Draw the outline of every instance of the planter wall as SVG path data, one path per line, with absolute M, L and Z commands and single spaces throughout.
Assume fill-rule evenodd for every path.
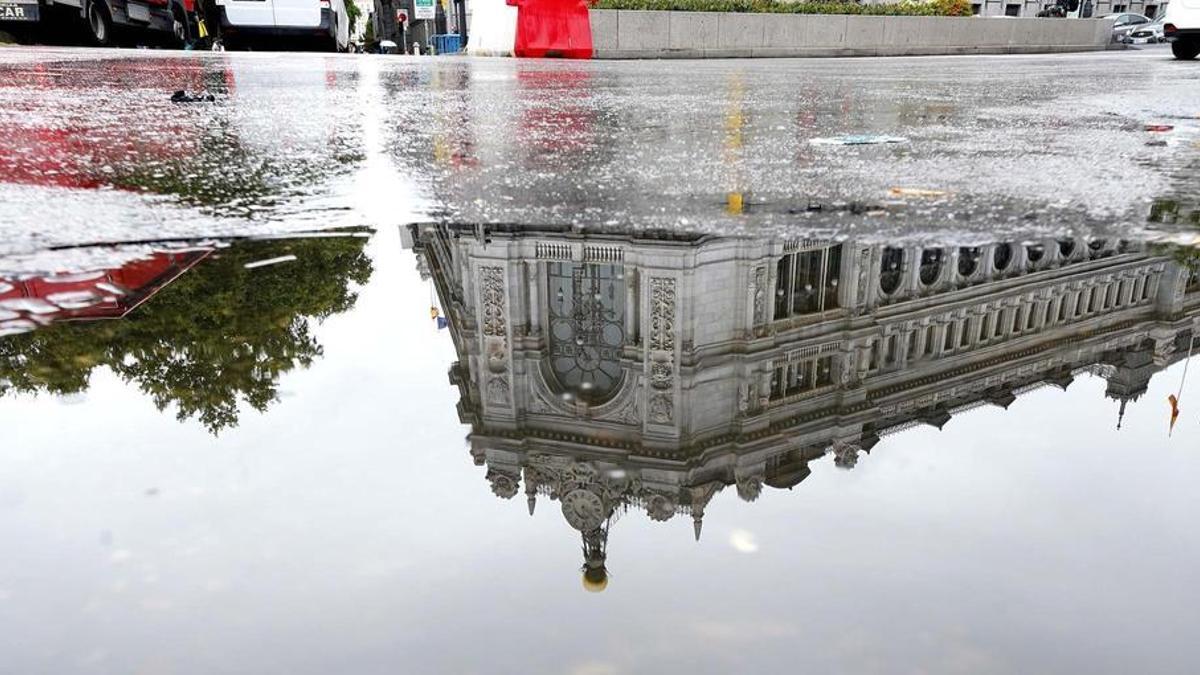
M 590 17 L 595 59 L 876 56 L 1073 52 L 1108 49 L 1111 42 L 1112 19 L 1071 19 L 809 15 L 609 10 L 591 10 Z

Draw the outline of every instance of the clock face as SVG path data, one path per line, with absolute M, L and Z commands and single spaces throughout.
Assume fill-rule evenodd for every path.
M 584 489 L 577 489 L 563 496 L 561 503 L 562 511 L 565 518 L 572 527 L 581 531 L 590 531 L 599 527 L 604 521 L 604 510 L 601 498 L 594 493 Z
M 549 268 L 549 308 L 550 330 L 549 347 L 552 371 L 560 387 L 585 400 L 600 401 L 614 392 L 621 378 L 620 353 L 624 341 L 625 285 L 622 266 L 563 263 L 550 263 Z

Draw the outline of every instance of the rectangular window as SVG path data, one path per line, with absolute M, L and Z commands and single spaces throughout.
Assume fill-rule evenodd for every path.
M 880 356 L 882 349 L 882 341 L 877 339 L 873 341 L 871 348 L 869 362 L 869 369 L 873 371 L 879 369 L 880 365 Z
M 1151 286 L 1150 280 L 1147 276 L 1143 283 L 1143 289 L 1141 297 L 1143 301 L 1149 299 Z
M 887 347 L 885 362 L 889 364 L 894 364 L 898 361 L 897 348 L 897 336 L 893 334 L 893 335 L 886 337 Z
M 979 318 L 980 331 L 979 329 L 978 343 L 982 343 L 987 340 L 988 330 L 988 324 L 990 320 L 990 314 L 986 314 Z
M 932 325 L 929 325 L 926 330 L 924 349 L 924 353 L 927 357 L 933 355 L 936 345 L 936 327 Z
M 1021 314 L 1021 308 L 1015 308 L 1011 311 L 1013 315 L 1012 320 L 1011 333 L 1016 334 L 1020 332 Z
M 838 308 L 840 304 L 838 299 L 841 258 L 841 244 L 827 248 L 810 250 L 785 255 L 777 262 L 775 310 L 775 317 L 779 319 L 816 313 Z
M 833 381 L 833 357 L 831 355 L 819 358 L 816 363 L 816 386 L 821 387 L 830 385 Z
M 797 315 L 811 314 L 820 310 L 822 261 L 824 257 L 824 251 L 817 250 L 794 254 L 794 274 L 795 282 L 792 292 L 792 314 Z
M 950 352 L 954 347 L 956 322 L 952 322 L 945 325 L 945 332 L 943 344 L 943 351 Z
M 1116 307 L 1120 307 L 1124 298 L 1126 289 L 1126 280 L 1121 280 L 1118 285 L 1115 298 L 1113 304 Z
M 791 276 L 792 256 L 783 256 L 778 262 L 777 266 L 776 283 L 775 311 L 774 315 L 777 320 L 790 316 L 790 291 L 792 287 Z
M 907 358 L 910 361 L 915 360 L 917 353 L 918 331 L 914 329 L 908 333 Z
M 982 5 L 977 3 L 971 5 L 971 14 L 976 16 L 981 13 Z
M 1090 314 L 1094 312 L 1096 308 L 1097 304 L 1097 294 L 1094 288 L 1089 290 L 1088 300 L 1087 307 L 1087 313 Z
M 968 320 L 964 319 L 961 323 L 960 328 L 960 347 L 967 347 L 969 343 L 969 339 Z
M 995 338 L 1001 335 L 1003 328 L 1003 310 L 994 313 L 994 317 L 992 321 L 993 328 L 992 335 Z
M 1014 17 L 1020 17 L 1021 4 L 1005 4 L 1005 16 Z
M 1044 309 L 1042 321 L 1043 327 L 1050 325 L 1051 317 L 1051 302 L 1047 301 L 1044 306 Z

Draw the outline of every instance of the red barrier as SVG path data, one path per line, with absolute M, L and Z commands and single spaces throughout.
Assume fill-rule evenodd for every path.
M 518 14 L 514 53 L 518 57 L 555 57 L 579 59 L 591 59 L 593 50 L 587 0 L 506 0 L 507 4 L 518 7 Z

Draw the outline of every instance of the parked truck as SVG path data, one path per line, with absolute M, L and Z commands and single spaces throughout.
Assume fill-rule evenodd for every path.
M 114 44 L 118 32 L 148 41 L 173 42 L 180 45 L 195 40 L 199 34 L 195 0 L 0 0 L 0 29 L 19 35 L 39 34 L 61 39 L 65 34 L 83 29 L 84 36 L 93 46 L 108 46 Z

